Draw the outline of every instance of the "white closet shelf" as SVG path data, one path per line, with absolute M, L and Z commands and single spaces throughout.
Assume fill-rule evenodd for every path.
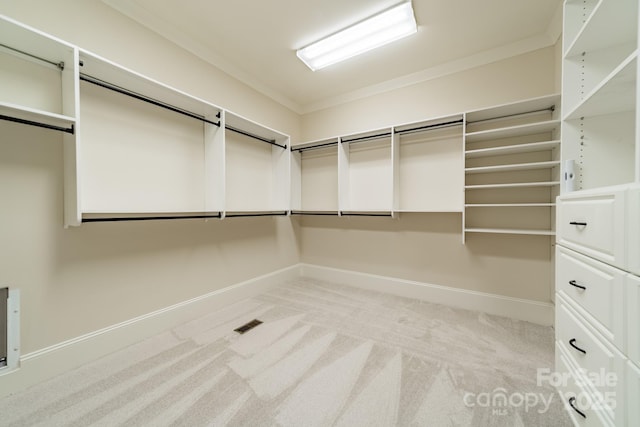
M 588 94 L 582 102 L 566 115 L 565 120 L 571 120 L 578 119 L 582 117 L 589 117 L 626 111 L 631 111 L 635 109 L 635 96 L 637 61 L 637 50 L 630 55 L 617 67 L 598 85 Z
M 467 185 L 465 187 L 465 189 L 473 190 L 476 189 L 490 189 L 513 188 L 541 187 L 551 187 L 560 185 L 560 181 L 546 181 L 544 182 L 531 182 L 517 183 L 495 184 Z
M 637 2 L 625 0 L 605 1 L 600 0 L 593 10 L 591 14 L 584 23 L 581 29 L 565 51 L 565 57 L 580 54 L 585 51 L 595 50 L 617 45 L 629 40 L 634 40 L 637 36 Z M 635 13 L 630 13 L 628 8 L 630 4 L 636 9 Z
M 484 204 L 465 204 L 465 207 L 470 208 L 480 208 L 501 207 L 551 207 L 555 206 L 555 203 L 486 203 Z
M 550 230 L 523 229 L 513 229 L 491 228 L 464 228 L 465 233 L 480 233 L 503 234 L 533 235 L 548 236 L 554 236 L 556 231 Z
M 68 127 L 75 124 L 75 118 L 68 116 L 18 105 L 9 103 L 0 102 L 0 115 L 4 115 L 23 120 L 36 122 L 48 125 L 60 127 Z
M 551 150 L 560 147 L 560 140 L 555 140 L 549 141 L 522 144 L 506 146 L 481 149 L 469 150 L 465 152 L 465 158 L 476 158 L 494 156 L 513 154 L 534 152 Z
M 32 28 L 24 25 L 7 17 L 0 16 L 0 39 L 9 49 L 2 49 L 6 51 L 19 51 L 26 55 L 38 57 L 55 64 L 66 61 L 72 58 L 73 46 L 63 41 Z
M 84 75 L 92 80 L 98 80 L 156 101 L 161 102 L 212 121 L 218 121 L 222 108 L 172 87 L 121 66 L 88 51 L 80 50 L 80 57 L 81 65 L 80 69 L 81 79 Z
M 549 120 L 545 121 L 528 124 L 520 125 L 488 130 L 467 133 L 465 137 L 467 142 L 477 142 L 526 135 L 553 131 L 559 128 L 560 124 L 560 120 Z
M 519 164 L 513 164 L 492 166 L 488 166 L 468 168 L 464 169 L 466 174 L 488 173 L 497 172 L 502 172 L 524 170 L 549 169 L 556 167 L 560 165 L 560 161 L 546 161 L 544 162 L 525 163 Z
M 477 122 L 492 120 L 499 120 L 510 116 L 526 114 L 534 111 L 539 112 L 554 107 L 560 100 L 560 94 L 554 94 L 527 100 L 523 102 L 516 102 L 466 113 L 466 118 L 467 124 L 472 125 Z

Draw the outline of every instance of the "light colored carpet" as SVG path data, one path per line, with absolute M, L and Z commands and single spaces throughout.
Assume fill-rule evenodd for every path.
M 557 426 L 571 425 L 560 399 L 548 385 L 537 385 L 536 369 L 553 367 L 553 330 L 549 327 L 308 279 L 301 279 L 193 321 L 21 393 L 0 400 L 0 425 L 7 426 L 328 426 Z M 256 318 L 265 322 L 241 336 L 232 330 Z M 552 401 L 548 407 L 541 401 L 527 409 L 525 401 L 534 404 L 534 397 Z

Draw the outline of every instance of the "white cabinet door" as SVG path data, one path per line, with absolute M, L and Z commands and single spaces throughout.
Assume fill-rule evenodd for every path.
M 615 343 L 618 348 L 623 349 L 625 340 L 624 327 L 625 320 L 623 307 L 624 303 L 624 284 L 626 273 L 621 270 L 557 245 L 556 252 L 556 291 L 584 310 L 587 314 L 582 313 L 604 337 Z
M 634 185 L 627 193 L 627 198 L 626 202 L 627 210 L 627 216 L 626 220 L 627 226 L 627 262 L 628 270 L 640 276 L 640 187 Z
M 637 364 L 640 365 L 640 283 L 640 277 L 628 274 L 626 280 L 626 310 L 627 314 L 626 318 L 627 342 L 627 353 L 629 358 Z
M 625 188 L 619 188 L 611 191 L 583 193 L 559 197 L 559 212 L 557 218 L 557 243 L 621 268 L 625 268 L 625 213 L 624 204 Z

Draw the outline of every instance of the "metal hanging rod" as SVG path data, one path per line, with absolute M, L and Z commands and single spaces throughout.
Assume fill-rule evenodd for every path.
M 189 111 L 155 99 L 146 96 L 96 78 L 80 72 L 80 80 L 84 81 L 121 94 L 125 95 L 144 102 L 166 109 L 191 118 L 220 127 L 220 122 L 215 122 L 207 119 L 201 115 Z
M 213 215 L 196 215 L 174 216 L 159 216 L 137 217 L 118 217 L 96 218 L 83 218 L 81 223 L 102 222 L 109 222 L 132 221 L 138 221 L 161 220 L 190 219 L 196 219 L 221 218 L 221 214 L 220 213 Z
M 349 139 L 341 139 L 341 143 L 361 142 L 369 140 L 379 139 L 385 137 L 391 136 L 391 132 L 387 132 L 385 133 L 377 134 L 373 135 L 360 137 Z
M 287 216 L 288 212 L 286 211 L 282 211 L 284 212 L 276 212 L 266 213 L 262 212 L 260 213 L 247 213 L 227 214 L 226 213 L 225 218 L 249 217 L 253 217 L 274 216 Z
M 60 70 L 64 70 L 65 64 L 63 61 L 57 62 L 46 59 L 24 51 L 0 43 L 0 47 L 2 47 L 9 50 L 40 61 L 54 66 L 60 69 Z
M 73 125 L 69 128 L 38 122 L 30 120 L 13 117 L 4 115 L 0 115 L 0 120 L 2 120 L 14 122 L 27 125 L 39 127 L 52 130 L 60 131 L 66 133 L 73 134 L 75 133 L 75 129 Z
M 297 211 L 293 211 L 292 210 L 291 215 L 298 215 L 319 216 L 338 216 L 338 212 L 313 212 Z
M 270 139 L 251 133 L 225 124 L 225 129 L 235 132 L 254 139 L 259 140 L 266 143 L 283 148 L 283 149 L 287 149 L 287 146 L 279 144 L 274 139 Z
M 393 215 L 390 213 L 364 213 L 352 212 L 340 211 L 340 215 L 343 216 L 359 216 L 380 217 L 390 217 Z
M 467 124 L 472 124 L 489 121 L 498 120 L 506 118 L 535 114 L 547 111 L 551 112 L 555 111 L 555 105 L 546 108 L 535 110 L 519 113 L 510 114 L 501 116 L 478 120 L 472 121 L 467 121 Z
M 301 151 L 311 150 L 328 146 L 337 145 L 338 141 L 337 140 L 331 142 L 318 144 L 314 145 L 297 148 L 292 148 L 292 151 L 296 151 L 303 152 Z
M 448 127 L 459 126 L 463 124 L 463 118 L 458 120 L 450 121 L 441 123 L 426 125 L 408 129 L 399 130 L 394 127 L 394 132 L 400 134 L 419 132 L 420 131 L 440 128 L 444 128 Z

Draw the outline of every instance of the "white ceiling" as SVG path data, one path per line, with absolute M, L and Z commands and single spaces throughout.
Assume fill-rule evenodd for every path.
M 402 1 L 399 0 L 234 0 L 102 0 L 107 4 L 295 111 L 304 113 L 480 65 L 554 44 L 561 33 L 561 0 L 412 0 L 419 29 L 417 34 L 336 65 L 314 72 L 310 70 L 296 57 L 295 50 Z

